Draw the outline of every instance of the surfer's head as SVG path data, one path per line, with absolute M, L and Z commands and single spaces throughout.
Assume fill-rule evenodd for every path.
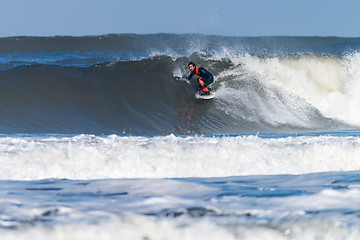
M 194 62 L 190 62 L 188 65 L 188 66 L 190 70 L 191 71 L 195 71 L 193 70 L 197 67 L 196 66 Z

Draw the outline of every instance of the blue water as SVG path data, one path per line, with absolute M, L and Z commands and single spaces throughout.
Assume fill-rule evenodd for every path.
M 127 179 L 97 180 L 84 180 L 48 179 L 33 181 L 0 181 L 0 191 L 2 211 L 0 222 L 2 236 L 10 236 L 14 234 L 21 239 L 32 237 L 39 239 L 59 238 L 63 239 L 78 238 L 94 238 L 88 233 L 94 233 L 106 239 L 112 239 L 114 234 L 130 239 L 150 238 L 179 239 L 195 237 L 221 239 L 257 239 L 262 238 L 273 239 L 356 239 L 359 235 L 359 220 L 360 176 L 358 171 L 341 173 L 334 172 L 299 175 L 260 175 L 216 178 Z
M 111 35 L 90 37 L 0 38 L 0 239 L 115 239 L 209 239 L 360 239 L 360 115 L 357 110 L 360 103 L 359 38 L 303 38 L 291 37 L 245 38 L 193 35 L 156 34 L 152 35 Z M 189 61 L 194 61 L 212 72 L 216 80 L 214 87 L 217 96 L 209 102 L 195 99 L 195 82 L 175 81 L 174 76 L 185 76 L 189 73 L 186 66 Z
M 139 59 L 148 56 L 149 53 L 134 51 L 90 51 L 55 52 L 42 51 L 38 52 L 20 52 L 4 53 L 0 53 L 0 58 L 1 70 L 5 69 L 9 69 L 26 65 L 46 64 L 47 65 L 72 66 L 81 67 L 86 67 L 107 62 L 125 61 Z

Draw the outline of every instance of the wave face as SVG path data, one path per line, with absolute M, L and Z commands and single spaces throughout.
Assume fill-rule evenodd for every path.
M 0 132 L 5 134 L 24 133 L 94 134 L 145 135 L 190 134 L 212 134 L 242 132 L 286 132 L 336 130 L 360 127 L 360 115 L 356 110 L 360 103 L 359 90 L 360 67 L 358 63 L 360 56 L 356 51 L 360 46 L 360 39 L 328 38 L 239 38 L 197 35 L 180 35 L 158 34 L 154 35 L 112 35 L 88 37 L 64 37 L 42 38 L 19 37 L 1 39 L 0 58 Z M 216 100 L 204 101 L 194 99 L 195 79 L 189 84 L 183 81 L 177 81 L 172 77 L 188 75 L 187 64 L 191 60 L 211 71 L 215 77 Z

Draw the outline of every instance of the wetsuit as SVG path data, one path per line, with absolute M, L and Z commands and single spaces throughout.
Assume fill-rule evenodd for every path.
M 199 76 L 201 76 L 197 79 L 199 84 L 197 88 L 198 91 L 208 92 L 211 90 L 210 87 L 207 86 L 211 85 L 214 81 L 214 78 L 212 74 L 204 68 L 200 66 L 199 66 L 195 68 L 187 78 L 189 81 L 195 74 Z

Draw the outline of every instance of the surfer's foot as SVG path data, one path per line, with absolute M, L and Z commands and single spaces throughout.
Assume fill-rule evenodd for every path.
M 199 91 L 200 95 L 210 95 L 210 91 L 200 91 L 200 93 Z

